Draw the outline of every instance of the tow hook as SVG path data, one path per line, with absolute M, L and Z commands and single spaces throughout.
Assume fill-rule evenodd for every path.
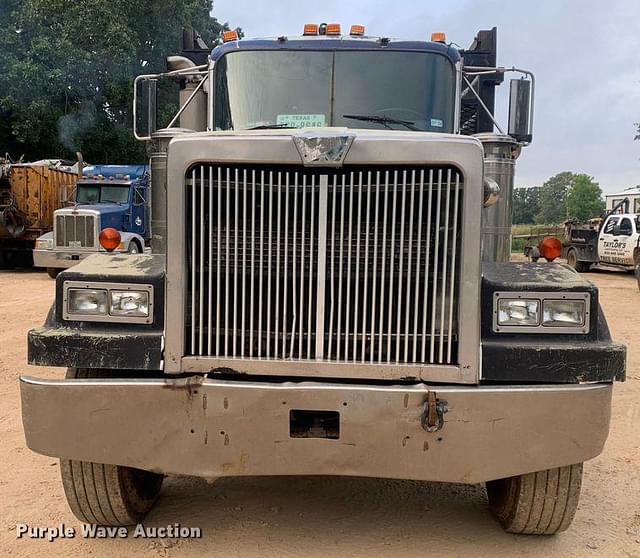
M 444 414 L 448 412 L 448 404 L 446 400 L 437 399 L 435 392 L 430 391 L 427 395 L 427 399 L 424 404 L 424 408 L 421 418 L 421 424 L 423 429 L 428 432 L 435 432 L 441 430 L 444 424 Z

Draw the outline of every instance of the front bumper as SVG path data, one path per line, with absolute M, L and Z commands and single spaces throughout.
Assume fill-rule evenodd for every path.
M 34 267 L 46 268 L 65 269 L 75 265 L 90 255 L 97 253 L 95 252 L 77 252 L 59 251 L 43 249 L 33 249 Z
M 485 387 L 437 386 L 369 386 L 313 382 L 285 383 L 223 381 L 194 376 L 184 379 L 112 379 L 43 380 L 21 377 L 22 416 L 27 444 L 34 451 L 50 456 L 130 466 L 157 472 L 208 477 L 247 475 L 346 475 L 473 483 L 585 461 L 600 454 L 608 434 L 612 388 L 610 384 Z M 290 414 L 292 410 L 339 412 L 339 435 L 338 439 L 291 437 Z M 429 391 L 435 391 L 438 400 L 448 402 L 442 430 L 429 433 L 421 427 L 421 419 Z

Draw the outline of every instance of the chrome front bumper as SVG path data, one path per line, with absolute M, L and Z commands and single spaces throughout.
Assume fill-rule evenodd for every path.
M 211 477 L 243 475 L 346 475 L 473 483 L 585 461 L 600 454 L 608 434 L 612 391 L 611 384 L 553 386 L 491 387 L 433 386 L 365 386 L 313 382 L 281 383 L 222 381 L 194 376 L 187 379 L 45 380 L 21 377 L 22 416 L 27 444 L 32 450 L 50 456 L 130 466 L 157 472 Z M 293 410 L 331 411 L 339 413 L 339 435 L 338 439 L 291 437 L 289 413 Z M 442 429 L 428 433 L 420 423 L 429 391 L 448 404 Z
M 41 249 L 34 249 L 33 251 L 34 267 L 45 268 L 65 269 L 73 266 L 90 255 L 97 253 L 93 251 L 89 252 L 76 252 L 60 251 Z

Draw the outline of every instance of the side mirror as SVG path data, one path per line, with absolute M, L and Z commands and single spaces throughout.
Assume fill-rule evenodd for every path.
M 533 109 L 532 86 L 532 81 L 525 79 L 510 79 L 510 94 L 509 111 L 508 134 L 518 141 L 526 143 L 531 143 L 532 139 L 532 115 Z

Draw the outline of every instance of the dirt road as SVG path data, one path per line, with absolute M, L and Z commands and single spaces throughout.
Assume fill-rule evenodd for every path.
M 579 510 L 569 532 L 550 538 L 522 537 L 505 534 L 488 514 L 485 490 L 481 487 L 351 478 L 242 478 L 222 479 L 210 484 L 196 478 L 173 478 L 167 480 L 158 506 L 147 519 L 147 526 L 164 526 L 178 522 L 184 526 L 202 528 L 201 540 L 89 540 L 80 538 L 52 541 L 16 538 L 16 524 L 23 523 L 44 528 L 62 523 L 80 530 L 80 525 L 65 504 L 56 460 L 34 454 L 25 447 L 21 426 L 18 383 L 19 374 L 59 377 L 63 371 L 26 366 L 26 330 L 42 322 L 53 298 L 54 284 L 43 272 L 0 272 L 0 504 L 0 553 L 4 556 L 199 556 L 353 556 L 493 556 L 500 555 L 563 556 L 640 556 L 640 334 L 640 296 L 633 276 L 618 272 L 595 272 L 584 275 L 601 287 L 601 299 L 614 337 L 628 345 L 628 382 L 616 385 L 611 433 L 603 454 L 587 464 Z

